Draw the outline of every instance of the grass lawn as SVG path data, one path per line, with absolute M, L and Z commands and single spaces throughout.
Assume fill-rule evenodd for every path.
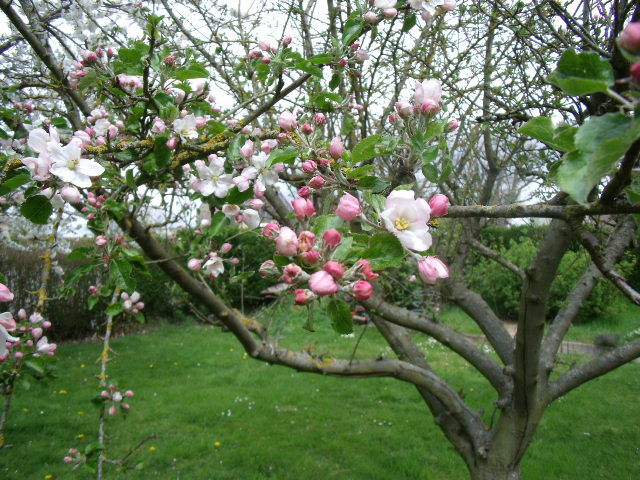
M 109 417 L 110 456 L 119 457 L 144 436 L 155 433 L 158 437 L 143 446 L 132 458 L 144 464 L 143 470 L 122 473 L 110 466 L 106 478 L 203 480 L 208 479 L 407 479 L 444 480 L 468 478 L 465 468 L 434 423 L 413 387 L 390 379 L 347 380 L 300 373 L 248 359 L 229 333 L 201 325 L 155 327 L 150 333 L 132 335 L 112 341 L 117 357 L 110 365 L 110 375 L 123 388 L 136 390 L 129 417 Z M 523 464 L 523 479 L 596 479 L 635 480 L 640 478 L 640 401 L 640 365 L 633 363 L 574 392 L 550 407 Z M 97 414 L 90 401 L 96 390 L 98 343 L 60 345 L 56 379 L 16 393 L 6 433 L 11 449 L 0 450 L 0 478 L 22 480 L 95 478 L 88 471 L 72 471 L 61 461 L 70 447 L 82 448 L 96 439 Z M 435 369 L 463 391 L 474 408 L 486 407 L 485 418 L 491 417 L 492 392 L 473 370 L 441 348 L 426 341 L 422 343 Z M 311 348 L 314 352 L 349 357 L 361 330 L 356 331 L 356 338 L 337 337 L 323 320 L 318 318 L 316 334 L 301 330 L 302 318 L 288 313 L 290 324 L 273 325 L 290 341 L 281 340 L 286 345 Z M 367 329 L 356 357 L 392 355 L 374 329 Z M 262 319 L 276 319 L 282 316 L 270 314 Z

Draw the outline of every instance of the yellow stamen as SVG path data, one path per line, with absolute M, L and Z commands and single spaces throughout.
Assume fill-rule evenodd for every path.
M 397 230 L 403 230 L 407 229 L 410 225 L 409 221 L 401 217 L 395 220 L 395 226 Z

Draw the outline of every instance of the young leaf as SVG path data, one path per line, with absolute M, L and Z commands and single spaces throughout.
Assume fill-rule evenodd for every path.
M 614 73 L 610 63 L 595 52 L 585 52 L 577 53 L 572 49 L 564 52 L 559 61 L 555 71 L 548 77 L 548 81 L 552 83 L 560 88 L 570 95 L 585 95 L 590 93 L 606 91 L 608 87 L 612 86 L 615 81 Z
M 349 334 L 353 332 L 352 314 L 348 304 L 344 300 L 332 298 L 328 303 L 327 308 L 327 314 L 330 320 L 332 326 L 337 333 L 342 334 Z
M 362 257 L 370 261 L 371 265 L 374 270 L 395 267 L 399 265 L 405 256 L 405 251 L 402 245 L 396 236 L 390 233 L 378 233 L 369 238 L 369 247 L 362 253 Z
M 544 143 L 553 149 L 565 152 L 570 151 L 574 149 L 574 135 L 578 129 L 564 124 L 555 127 L 551 119 L 547 117 L 535 117 L 519 128 L 517 132 L 534 138 Z
M 49 200 L 44 195 L 36 195 L 27 199 L 25 203 L 20 206 L 20 211 L 25 218 L 36 224 L 46 224 L 53 210 L 53 208 Z

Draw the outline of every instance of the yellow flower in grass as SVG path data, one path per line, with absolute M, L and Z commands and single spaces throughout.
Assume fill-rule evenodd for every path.
M 153 452 L 157 450 L 157 447 L 155 446 L 151 446 L 149 449 L 149 451 Z
M 217 440 L 214 444 L 215 447 L 219 447 L 221 446 L 221 442 L 218 441 Z

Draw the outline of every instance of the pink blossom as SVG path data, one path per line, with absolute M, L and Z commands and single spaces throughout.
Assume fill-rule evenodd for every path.
M 156 117 L 151 128 L 151 132 L 158 134 L 160 134 L 164 133 L 167 127 L 165 123 L 161 118 L 157 117 Z
M 315 208 L 312 201 L 307 198 L 297 198 L 292 201 L 292 206 L 294 210 L 295 215 L 301 220 L 309 218 L 315 214 Z
M 37 340 L 41 338 L 43 334 L 43 329 L 39 327 L 35 327 L 37 328 L 33 328 L 31 332 L 34 339 Z
M 263 235 L 267 237 L 272 238 L 276 237 L 279 233 L 280 231 L 280 227 L 278 224 L 274 223 L 268 223 L 263 230 Z
M 315 175 L 317 176 L 312 177 L 309 182 L 309 186 L 315 189 L 319 189 L 323 187 L 325 183 L 325 179 L 319 175 Z
M 100 247 L 104 247 L 108 242 L 107 238 L 103 235 L 98 235 L 95 240 L 95 244 Z
M 277 147 L 278 143 L 278 141 L 274 139 L 268 139 L 261 142 L 261 151 L 268 154 L 275 148 Z
M 300 129 L 302 133 L 306 135 L 310 135 L 314 130 L 312 125 L 308 123 L 305 123 L 301 125 Z
M 383 13 L 384 18 L 388 19 L 392 19 L 396 17 L 398 13 L 397 9 L 393 8 L 387 8 L 389 9 L 384 9 L 382 13 Z
M 430 208 L 428 203 L 423 198 L 415 199 L 413 190 L 395 190 L 387 197 L 386 204 L 386 208 L 380 215 L 386 228 L 397 237 L 405 248 L 417 251 L 426 251 L 431 245 L 432 241 L 427 224 L 430 218 Z
M 292 256 L 296 254 L 298 249 L 298 239 L 294 231 L 287 227 L 282 227 L 278 236 L 275 241 L 276 241 L 276 250 L 278 254 L 285 256 Z
M 355 51 L 354 57 L 356 61 L 362 63 L 367 60 L 371 58 L 370 57 L 369 53 L 365 50 L 363 49 L 359 49 Z
M 111 415 L 115 415 L 117 412 L 117 410 L 115 406 L 111 406 L 108 410 L 108 414 Z
M 7 312 L 0 314 L 0 326 L 2 326 L 7 330 L 5 331 L 11 332 L 15 331 L 17 327 L 17 324 L 15 320 L 10 312 Z
M 283 130 L 290 131 L 294 129 L 297 125 L 297 121 L 296 117 L 293 113 L 289 111 L 285 111 L 279 116 L 278 121 L 279 125 Z
M 353 288 L 353 292 L 354 296 L 357 300 L 367 300 L 372 296 L 373 292 L 373 286 L 367 281 L 359 281 L 354 284 Z
M 398 114 L 402 117 L 405 118 L 411 116 L 413 113 L 413 107 L 409 102 L 405 101 L 400 101 L 395 103 L 395 109 Z
M 449 271 L 447 266 L 439 259 L 433 256 L 428 256 L 422 258 L 418 264 L 418 272 L 421 279 L 425 282 L 431 284 L 435 284 L 438 278 L 449 278 Z
M 166 145 L 170 150 L 175 150 L 175 149 L 177 146 L 178 141 L 177 137 L 172 137 L 167 140 Z
M 334 278 L 337 280 L 343 277 L 345 273 L 343 266 L 339 262 L 335 261 L 329 261 L 323 265 L 323 270 L 330 274 Z
M 367 11 L 363 16 L 364 20 L 367 22 L 372 24 L 377 22 L 377 17 L 376 13 L 372 11 Z
M 188 262 L 187 265 L 189 269 L 193 271 L 197 271 L 201 269 L 202 267 L 202 263 L 200 259 L 195 258 L 191 258 Z
M 81 201 L 82 197 L 78 189 L 74 186 L 70 185 L 67 185 L 62 188 L 60 192 L 60 196 L 66 201 L 73 204 L 77 204 Z
M 320 253 L 316 250 L 309 250 L 311 251 L 306 251 L 301 253 L 300 255 L 305 263 L 308 265 L 313 265 L 317 263 L 320 259 Z
M 222 244 L 220 249 L 221 253 L 225 253 L 229 252 L 232 248 L 233 247 L 231 243 L 226 242 Z
M 282 44 L 285 48 L 286 47 L 291 44 L 292 40 L 292 37 L 290 36 L 285 36 L 282 40 Z
M 14 299 L 14 295 L 7 286 L 1 283 L 0 284 L 0 302 L 8 302 L 13 300 Z
M 294 283 L 300 276 L 302 272 L 302 268 L 296 264 L 292 263 L 285 266 L 283 270 L 283 274 L 279 280 L 286 283 Z
M 337 292 L 339 288 L 338 285 L 334 279 L 330 274 L 323 270 L 321 270 L 311 275 L 309 279 L 309 285 L 312 291 L 316 294 L 320 296 L 324 296 L 333 294 Z
M 345 150 L 344 145 L 340 137 L 335 137 L 331 140 L 329 148 L 329 153 L 336 159 L 341 157 Z
M 455 10 L 457 6 L 455 0 L 443 0 L 442 8 L 447 12 L 449 12 Z
M 360 204 L 359 200 L 355 197 L 348 193 L 345 193 L 340 200 L 337 208 L 335 214 L 345 221 L 350 221 L 356 218 L 361 212 Z
M 459 125 L 460 125 L 460 121 L 456 119 L 453 119 L 449 121 L 448 127 L 450 131 L 454 131 L 454 130 L 458 129 Z
M 298 193 L 299 196 L 303 198 L 308 198 L 311 194 L 312 193 L 311 189 L 307 186 L 302 186 L 304 187 L 299 188 L 297 193 Z
M 311 291 L 307 289 L 295 289 L 295 304 L 302 306 L 308 304 L 316 298 L 316 295 Z
M 372 272 L 372 268 L 370 262 L 365 259 L 361 259 L 355 264 L 360 274 L 367 280 L 373 280 L 380 276 L 376 273 Z
M 247 140 L 244 145 L 240 149 L 240 154 L 243 158 L 248 159 L 249 159 L 253 156 L 254 152 L 253 143 L 251 140 Z
M 336 248 L 341 242 L 341 235 L 339 231 L 335 229 L 330 229 L 325 231 L 323 235 L 323 240 L 326 245 L 330 248 Z
M 312 174 L 317 170 L 317 163 L 312 160 L 307 160 L 302 163 L 302 169 L 303 169 L 305 173 Z
M 255 210 L 261 210 L 264 206 L 265 205 L 264 201 L 258 198 L 252 198 L 248 203 L 249 207 Z
M 134 392 L 131 390 L 126 390 L 124 396 L 127 398 L 132 398 L 134 396 Z
M 416 81 L 414 97 L 416 105 L 423 114 L 435 113 L 440 107 L 440 103 L 442 95 L 442 90 L 440 82 L 434 79 L 427 79 L 422 82 Z
M 324 113 L 319 112 L 315 114 L 313 118 L 314 123 L 315 123 L 319 125 L 325 125 L 327 121 Z
M 429 200 L 429 204 L 431 211 L 431 217 L 440 217 L 446 215 L 448 210 L 449 204 L 449 200 L 447 196 L 442 194 L 436 194 Z
M 312 249 L 315 242 L 316 236 L 313 232 L 309 231 L 302 231 L 298 237 L 299 245 L 299 251 L 304 252 L 308 251 Z
M 278 274 L 279 272 L 278 268 L 273 260 L 268 260 L 264 262 L 263 262 L 259 268 L 258 273 L 262 276 L 264 277 L 272 275 Z

